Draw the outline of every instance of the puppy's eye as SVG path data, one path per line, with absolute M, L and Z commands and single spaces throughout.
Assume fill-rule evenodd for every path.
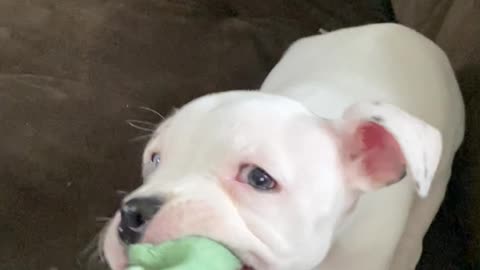
M 156 153 L 153 153 L 151 157 L 151 161 L 155 167 L 159 166 L 159 165 L 161 161 L 161 159 L 160 154 Z
M 252 165 L 246 165 L 241 168 L 239 176 L 239 181 L 245 183 L 249 185 L 255 189 L 261 191 L 271 191 L 277 187 L 277 182 L 265 171 L 259 167 Z
M 161 161 L 161 157 L 159 153 L 152 153 L 150 156 L 150 160 L 146 160 L 142 165 L 142 174 L 143 178 L 147 178 L 151 173 L 155 171 L 158 166 L 159 166 Z

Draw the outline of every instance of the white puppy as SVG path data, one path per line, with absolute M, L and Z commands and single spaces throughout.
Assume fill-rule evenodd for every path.
M 186 235 L 202 235 L 219 241 L 231 249 L 244 263 L 244 269 L 269 270 L 397 270 L 414 269 L 421 253 L 423 237 L 440 205 L 450 176 L 452 160 L 464 136 L 464 105 L 454 74 L 447 58 L 441 49 L 421 35 L 405 27 L 393 24 L 376 24 L 340 30 L 302 39 L 293 44 L 267 78 L 259 91 L 234 91 L 209 95 L 192 101 L 176 112 L 159 126 L 146 148 L 143 157 L 144 183 L 124 200 L 124 204 L 109 225 L 103 247 L 107 259 L 112 269 L 124 269 L 126 264 L 124 245 L 140 242 L 158 243 Z

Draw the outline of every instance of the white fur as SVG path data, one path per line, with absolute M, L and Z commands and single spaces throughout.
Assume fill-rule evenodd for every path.
M 151 195 L 164 197 L 168 201 L 151 221 L 142 241 L 156 243 L 190 234 L 201 234 L 215 239 L 227 245 L 247 264 L 258 270 L 332 270 L 345 269 L 368 270 L 413 270 L 421 253 L 422 240 L 444 196 L 454 155 L 462 141 L 464 129 L 464 105 L 451 67 L 443 52 L 433 43 L 414 31 L 396 24 L 375 24 L 336 31 L 302 39 L 294 43 L 263 83 L 260 91 L 237 91 L 208 95 L 187 104 L 163 123 L 145 149 L 143 161 L 145 182 L 126 199 Z M 366 121 L 375 116 L 382 116 L 382 125 L 391 133 L 401 147 L 407 166 L 407 178 L 385 188 L 373 183 L 355 165 L 345 161 L 345 148 L 342 140 L 350 135 L 346 123 Z M 257 164 L 275 177 L 281 188 L 274 192 L 259 192 L 235 180 L 240 164 Z M 107 259 L 113 269 L 122 269 L 125 265 L 125 256 L 115 232 L 119 219 L 118 214 L 108 228 L 104 248 Z M 150 166 L 150 155 L 156 152 L 161 152 L 162 161 L 158 169 Z M 373 190 L 359 193 L 360 179 Z M 415 186 L 419 194 L 426 198 L 415 195 Z

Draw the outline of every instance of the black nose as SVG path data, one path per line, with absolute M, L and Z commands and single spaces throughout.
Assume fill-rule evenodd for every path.
M 118 228 L 118 234 L 121 240 L 126 244 L 133 244 L 138 242 L 142 236 L 146 228 L 147 223 L 155 214 L 160 208 L 163 202 L 159 199 L 154 197 L 144 197 L 142 198 L 134 198 L 130 200 L 123 204 L 120 211 L 121 215 L 121 219 Z

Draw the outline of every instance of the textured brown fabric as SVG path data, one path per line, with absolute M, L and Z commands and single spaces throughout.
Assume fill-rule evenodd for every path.
M 434 1 L 394 0 L 393 5 L 399 22 L 418 30 L 432 39 L 446 51 L 455 68 L 459 70 L 468 65 L 476 64 L 480 63 L 480 1 L 474 0 L 438 0 Z
M 373 6 L 375 1 L 298 1 L 264 0 L 260 1 L 122 0 L 0 0 L 0 149 L 0 269 L 10 270 L 55 269 L 86 269 L 87 256 L 81 253 L 103 225 L 102 218 L 113 213 L 119 200 L 116 190 L 130 190 L 140 183 L 139 163 L 143 142 L 132 142 L 128 140 L 144 133 L 126 126 L 125 119 L 137 119 L 158 122 L 158 116 L 138 108 L 146 105 L 164 114 L 193 98 L 208 92 L 239 88 L 256 88 L 290 42 L 302 36 L 313 34 L 321 27 L 329 29 L 385 20 L 380 6 Z
M 458 265 L 464 262 L 464 267 L 459 269 L 472 269 L 470 263 L 476 261 L 480 263 L 479 257 L 480 253 L 480 145 L 479 141 L 480 133 L 480 1 L 474 0 L 436 1 L 394 0 L 393 5 L 399 22 L 419 30 L 432 39 L 446 51 L 455 69 L 466 104 L 467 110 L 467 130 L 465 142 L 458 156 L 456 166 L 445 202 L 426 240 L 427 244 L 441 247 L 447 237 L 463 244 L 463 248 L 456 250 L 446 247 L 436 250 L 436 253 L 428 252 L 424 253 L 424 261 L 429 259 L 434 258 L 447 269 L 456 269 L 449 266 L 454 261 Z M 457 230 L 456 239 L 451 233 Z

